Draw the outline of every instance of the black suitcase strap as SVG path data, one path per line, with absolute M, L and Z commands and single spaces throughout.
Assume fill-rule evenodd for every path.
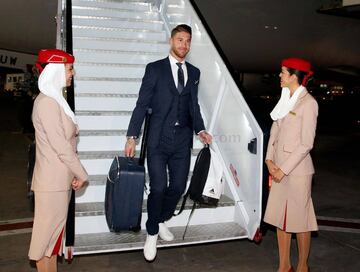
M 175 214 L 174 212 L 173 216 L 177 216 L 181 214 L 185 208 L 186 202 L 189 195 L 189 189 L 186 194 L 183 196 L 183 200 L 179 211 Z
M 195 210 L 197 203 L 194 201 L 189 217 L 184 231 L 182 239 L 183 239 L 184 241 L 185 237 L 188 227 L 189 224 Z
M 146 155 L 147 143 L 148 133 L 148 129 L 150 121 L 150 118 L 152 113 L 152 109 L 150 108 L 148 108 L 145 117 L 145 121 L 144 125 L 143 136 L 142 140 L 140 153 L 139 162 L 140 165 L 144 165 Z

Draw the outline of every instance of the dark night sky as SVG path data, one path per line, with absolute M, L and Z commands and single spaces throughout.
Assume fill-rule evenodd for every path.
M 234 68 L 240 71 L 263 71 L 277 69 L 280 60 L 287 56 L 297 56 L 306 58 L 318 66 L 323 67 L 342 65 L 348 65 L 360 67 L 360 20 L 348 18 L 319 14 L 315 11 L 324 3 L 329 1 L 321 0 L 308 0 L 304 1 L 292 0 L 195 0 L 208 22 L 216 37 Z M 32 1 L 24 0 L 1 0 L 0 33 L 0 48 L 36 54 L 40 48 L 55 47 L 56 31 L 55 17 L 57 9 L 57 1 L 41 0 Z

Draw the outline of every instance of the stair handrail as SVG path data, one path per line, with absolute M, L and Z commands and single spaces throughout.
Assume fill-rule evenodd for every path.
M 58 0 L 57 14 L 55 17 L 57 28 L 56 43 L 56 47 L 57 49 L 61 49 L 64 48 L 64 34 L 63 19 L 64 1 L 65 0 Z
M 56 47 L 69 53 L 73 55 L 72 20 L 72 0 L 58 0 L 58 9 L 56 18 L 57 26 L 57 32 Z M 74 89 L 73 82 L 70 87 L 67 87 L 65 95 L 68 103 L 70 107 L 73 111 L 75 110 Z
M 155 4 L 159 11 L 162 18 L 164 22 L 164 26 L 166 31 L 168 35 L 169 37 L 170 35 L 171 30 L 170 27 L 170 22 L 167 16 L 166 17 L 167 9 L 167 0 L 156 0 L 156 4 Z
M 57 27 L 56 48 L 63 50 L 71 54 L 73 53 L 72 36 L 72 0 L 58 0 L 58 8 L 56 18 Z M 76 191 L 72 190 L 68 210 L 66 225 L 66 233 L 65 246 L 63 249 L 64 253 L 72 247 L 74 246 L 75 234 L 75 192 Z M 74 89 L 73 79 L 71 86 L 66 88 L 64 95 L 71 109 L 75 112 Z

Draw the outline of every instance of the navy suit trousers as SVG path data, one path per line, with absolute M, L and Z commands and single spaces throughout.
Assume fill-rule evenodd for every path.
M 148 147 L 147 154 L 147 161 L 150 180 L 150 192 L 147 203 L 148 219 L 146 223 L 147 234 L 154 235 L 158 233 L 158 224 L 168 220 L 173 216 L 177 204 L 185 190 L 189 172 L 191 154 L 192 130 L 187 127 L 174 127 L 174 137 L 170 140 L 168 137 L 166 142 L 160 142 L 159 146 L 155 147 Z

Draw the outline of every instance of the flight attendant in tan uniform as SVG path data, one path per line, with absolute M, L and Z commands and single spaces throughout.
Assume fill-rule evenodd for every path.
M 313 73 L 309 62 L 296 58 L 290 58 L 282 61 L 280 77 L 282 90 L 281 98 L 271 113 L 271 117 L 274 121 L 271 129 L 266 158 L 266 162 L 269 172 L 274 177 L 268 200 L 264 221 L 277 227 L 277 234 L 279 253 L 279 271 L 294 271 L 290 262 L 290 246 L 292 233 L 296 233 L 299 256 L 299 261 L 296 271 L 309 271 L 307 263 L 310 247 L 311 231 L 317 231 L 318 229 L 311 196 L 311 184 L 314 171 L 312 160 L 309 153 L 313 147 L 318 113 L 318 105 L 316 101 L 308 92 L 305 87 L 308 79 Z
M 34 222 L 29 253 L 29 258 L 36 261 L 38 271 L 57 271 L 57 254 L 61 255 L 62 239 L 64 234 L 69 202 L 72 189 L 76 190 L 82 187 L 88 176 L 76 155 L 76 137 L 78 130 L 74 114 L 67 103 L 62 94 L 63 88 L 71 85 L 71 80 L 74 74 L 73 67 L 74 57 L 66 52 L 55 49 L 40 50 L 36 65 L 41 72 L 38 82 L 40 93 L 34 103 L 32 118 L 35 129 L 36 149 L 36 159 L 32 184 L 32 189 L 35 194 L 35 209 Z

